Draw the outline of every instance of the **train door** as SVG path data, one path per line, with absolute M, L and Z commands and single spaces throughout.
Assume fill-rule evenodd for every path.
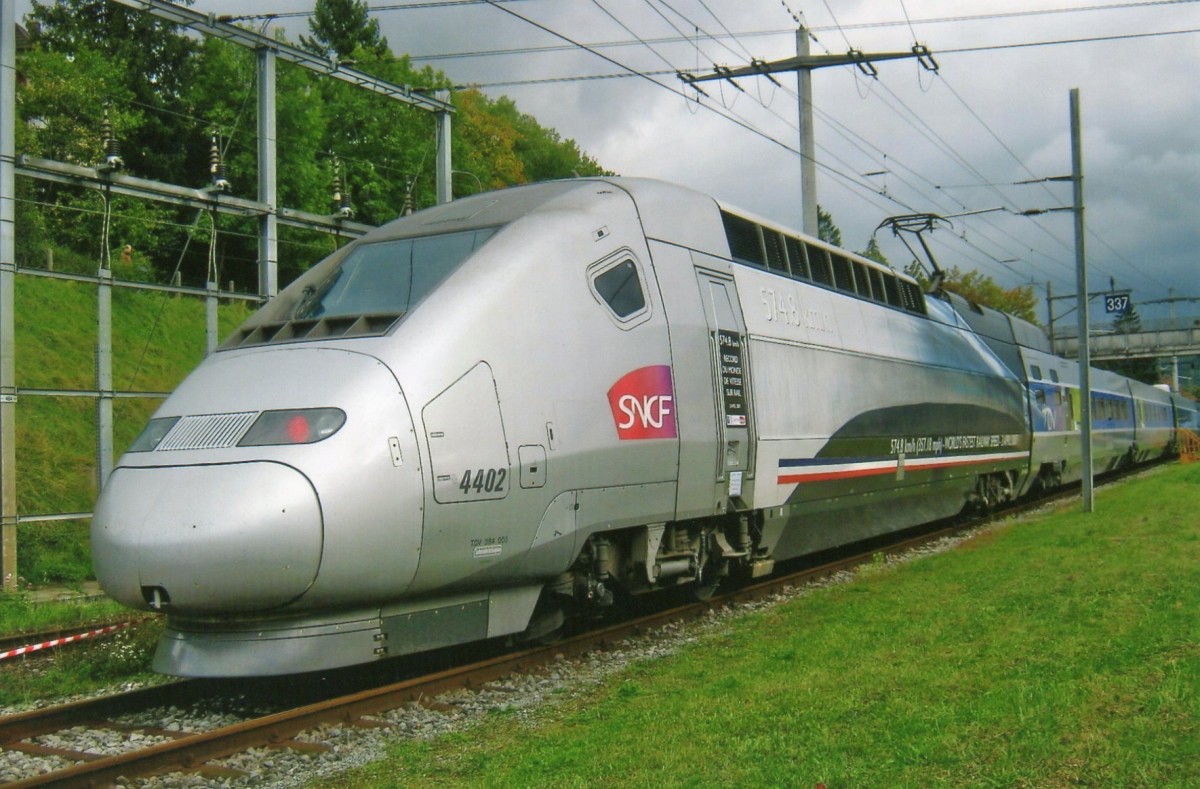
M 716 456 L 713 461 L 717 482 L 729 499 L 735 500 L 735 506 L 742 506 L 737 500 L 750 495 L 747 487 L 752 471 L 751 464 L 753 456 L 750 403 L 747 339 L 734 281 L 727 276 L 703 269 L 697 269 L 698 284 L 709 333 L 710 361 L 717 406 L 716 412 L 717 428 Z

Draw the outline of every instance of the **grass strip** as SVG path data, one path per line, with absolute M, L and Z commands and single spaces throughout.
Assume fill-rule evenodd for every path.
M 1197 786 L 1200 774 L 1200 465 L 1172 465 L 1098 492 L 1096 512 L 1085 516 L 1076 505 L 992 529 L 955 550 L 909 563 L 870 568 L 849 583 L 814 591 L 784 604 L 737 620 L 727 629 L 666 659 L 636 664 L 599 687 L 527 715 L 493 714 L 469 731 L 429 741 L 398 741 L 386 760 L 337 779 L 338 786 L 680 786 L 919 787 Z

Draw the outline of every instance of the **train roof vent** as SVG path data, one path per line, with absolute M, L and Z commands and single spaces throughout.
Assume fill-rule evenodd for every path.
M 259 345 L 347 338 L 383 336 L 397 323 L 404 313 L 388 313 L 356 316 L 338 316 L 326 318 L 298 319 L 281 322 L 265 323 L 239 328 L 222 346 L 222 350 Z

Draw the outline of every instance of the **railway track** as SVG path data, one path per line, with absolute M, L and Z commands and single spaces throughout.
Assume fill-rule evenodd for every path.
M 857 551 L 717 595 L 707 601 L 680 605 L 590 631 L 550 645 L 512 651 L 434 671 L 260 714 L 250 710 L 242 720 L 203 731 L 170 730 L 129 721 L 148 708 L 188 706 L 209 699 L 246 693 L 245 682 L 201 680 L 184 681 L 0 718 L 0 760 L 7 750 L 48 757 L 66 765 L 38 774 L 21 777 L 5 787 L 123 785 L 132 777 L 184 772 L 218 780 L 255 778 L 249 770 L 228 766 L 227 758 L 256 748 L 281 749 L 313 753 L 329 750 L 329 746 L 305 737 L 304 733 L 326 725 L 387 729 L 386 713 L 416 703 L 433 710 L 453 708 L 437 697 L 459 689 L 481 691 L 496 687 L 504 690 L 504 678 L 538 671 L 549 664 L 597 650 L 613 649 L 624 640 L 676 623 L 706 617 L 716 608 L 775 597 L 786 587 L 801 587 L 866 563 L 877 561 L 881 554 L 901 554 L 943 538 L 979 527 L 985 520 L 975 519 L 921 530 L 887 544 L 869 544 Z M 102 753 L 57 745 L 56 732 L 94 730 L 127 742 L 118 753 Z M 1046 498 L 1004 511 L 1004 517 L 1047 504 Z

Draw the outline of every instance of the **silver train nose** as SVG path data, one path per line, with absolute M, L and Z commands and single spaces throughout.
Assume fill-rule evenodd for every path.
M 317 495 L 307 477 L 285 464 L 262 461 L 198 466 L 120 468 L 113 472 L 96 507 L 92 527 L 92 547 L 96 575 L 106 593 L 123 604 L 137 608 L 157 608 L 171 613 L 244 612 L 274 609 L 300 597 L 316 580 L 322 554 L 323 522 Z

